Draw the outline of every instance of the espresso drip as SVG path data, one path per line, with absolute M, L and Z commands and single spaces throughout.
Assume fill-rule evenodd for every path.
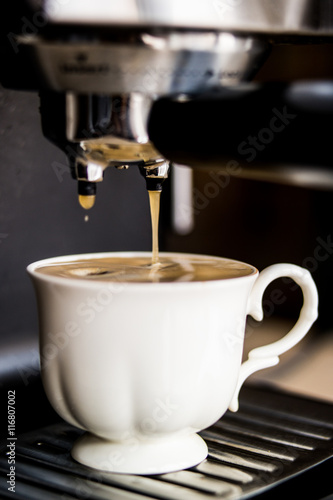
M 151 218 L 152 234 L 152 264 L 158 264 L 159 260 L 159 248 L 158 237 L 159 221 L 160 205 L 160 201 L 161 191 L 148 191 L 149 195 L 150 207 Z

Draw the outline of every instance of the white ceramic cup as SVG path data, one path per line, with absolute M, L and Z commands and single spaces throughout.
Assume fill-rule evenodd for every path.
M 27 269 L 33 281 L 37 298 L 40 326 L 40 348 L 42 380 L 49 400 L 54 408 L 67 422 L 87 431 L 73 446 L 72 455 L 77 461 L 97 469 L 123 473 L 144 474 L 164 473 L 194 466 L 207 457 L 207 445 L 197 433 L 215 423 L 228 410 L 237 411 L 239 390 L 245 379 L 257 370 L 277 364 L 281 354 L 291 348 L 303 338 L 317 317 L 317 290 L 309 272 L 305 269 L 289 264 L 272 265 L 260 273 L 253 267 L 250 275 L 235 278 L 202 282 L 146 283 L 101 282 L 58 277 L 35 272 L 38 267 L 64 261 L 95 257 L 120 256 L 151 256 L 147 253 L 125 252 L 58 257 L 33 263 Z M 267 285 L 278 277 L 291 277 L 302 289 L 304 302 L 298 321 L 286 336 L 274 343 L 252 350 L 247 361 L 241 365 L 246 319 L 248 313 L 259 321 L 263 318 L 262 297 Z M 160 254 L 178 258 L 183 254 Z M 208 257 L 195 255 L 195 259 Z

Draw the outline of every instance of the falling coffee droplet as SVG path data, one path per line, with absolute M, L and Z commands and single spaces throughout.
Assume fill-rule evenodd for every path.
M 92 208 L 94 206 L 96 197 L 95 195 L 83 195 L 79 194 L 79 197 L 78 197 L 80 205 L 85 209 L 88 210 Z

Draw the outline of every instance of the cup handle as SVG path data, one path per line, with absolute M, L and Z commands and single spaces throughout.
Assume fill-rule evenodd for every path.
M 249 298 L 247 314 L 250 314 L 256 321 L 261 321 L 264 315 L 262 305 L 262 300 L 265 290 L 270 283 L 276 279 L 282 277 L 291 277 L 300 287 L 303 294 L 303 305 L 298 319 L 295 325 L 284 337 L 273 343 L 251 350 L 247 360 L 241 366 L 237 385 L 232 399 L 229 406 L 229 410 L 236 412 L 239 406 L 238 399 L 239 393 L 242 386 L 247 377 L 259 370 L 273 366 L 279 363 L 279 356 L 297 344 L 307 333 L 317 318 L 318 314 L 318 294 L 316 286 L 308 270 L 292 264 L 276 264 L 268 267 L 260 273 L 253 287 Z

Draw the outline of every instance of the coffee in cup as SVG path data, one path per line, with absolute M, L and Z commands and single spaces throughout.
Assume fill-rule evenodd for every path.
M 151 256 L 134 256 L 128 255 L 121 256 L 95 257 L 64 261 L 56 264 L 42 266 L 36 269 L 38 273 L 65 278 L 107 282 L 112 281 L 128 283 L 161 282 L 165 283 L 180 282 L 196 282 L 226 279 L 247 276 L 256 272 L 252 266 L 239 262 L 227 259 L 210 257 L 200 257 L 177 254 L 177 256 L 162 256 L 156 263 L 152 262 Z
M 216 422 L 229 409 L 237 412 L 239 391 L 245 379 L 255 371 L 277 364 L 281 354 L 299 342 L 309 330 L 316 318 L 318 298 L 315 284 L 307 270 L 291 264 L 276 264 L 259 273 L 253 266 L 224 258 L 174 253 L 161 253 L 157 265 L 151 262 L 151 253 L 120 252 L 57 257 L 33 263 L 27 267 L 35 288 L 39 313 L 41 373 L 46 393 L 53 407 L 67 422 L 86 431 L 75 443 L 71 452 L 74 459 L 93 468 L 113 472 L 137 474 L 160 474 L 194 466 L 207 457 L 207 445 L 198 433 Z M 272 281 L 285 276 L 292 278 L 302 289 L 304 302 L 298 321 L 288 334 L 277 342 L 251 350 L 248 361 L 242 364 L 242 357 L 247 314 L 260 321 L 263 315 L 262 298 L 265 290 Z

